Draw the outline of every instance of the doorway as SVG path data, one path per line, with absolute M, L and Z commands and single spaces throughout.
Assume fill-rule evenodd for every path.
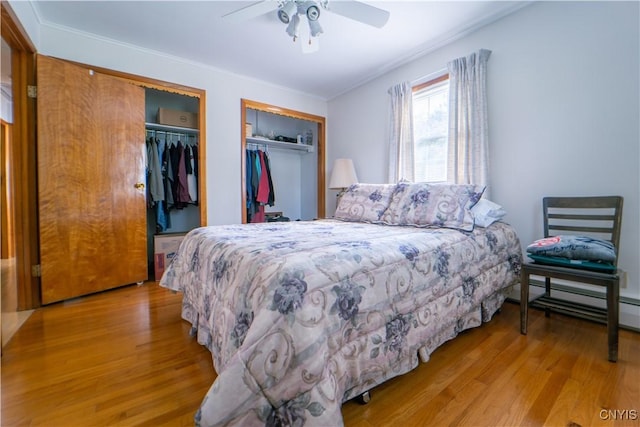
M 12 49 L 3 37 L 1 41 L 0 92 L 1 99 L 0 120 L 0 174 L 1 178 L 0 191 L 0 215 L 1 223 L 0 238 L 1 242 L 0 253 L 1 257 L 0 300 L 1 315 L 0 320 L 0 329 L 1 343 L 3 347 L 26 320 L 33 310 L 18 311 L 18 287 L 15 242 L 16 242 L 14 200 L 15 179 L 13 165 L 14 161 L 12 147 L 14 143 L 12 138 L 13 116 Z
M 326 121 L 324 117 L 241 98 L 241 189 L 242 223 L 250 222 L 250 213 L 247 207 L 247 193 L 246 162 L 248 154 L 247 148 L 271 147 L 289 154 L 280 158 L 287 167 L 288 175 L 282 175 L 281 181 L 291 197 L 279 203 L 286 208 L 281 211 L 270 213 L 287 217 L 294 213 L 293 220 L 310 220 L 316 218 L 324 218 L 326 214 L 325 197 L 325 145 Z M 271 136 L 275 129 L 280 133 L 299 138 L 288 138 L 289 142 L 285 142 L 284 136 L 275 137 Z M 274 187 L 278 178 L 274 177 Z M 302 133 L 306 135 L 302 142 Z

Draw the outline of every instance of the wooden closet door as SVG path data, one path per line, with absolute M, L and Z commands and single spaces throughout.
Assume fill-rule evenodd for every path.
M 37 96 L 38 192 L 42 304 L 46 304 L 96 292 L 147 279 L 146 195 L 145 182 L 145 102 L 142 88 L 113 77 L 98 73 L 61 60 L 39 56 L 37 64 L 38 92 Z

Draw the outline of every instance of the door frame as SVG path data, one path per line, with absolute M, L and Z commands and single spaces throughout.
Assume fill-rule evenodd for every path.
M 326 118 L 321 116 L 311 114 L 242 98 L 241 101 L 241 145 L 241 203 L 242 223 L 247 223 L 246 196 L 246 176 L 245 172 L 246 152 L 246 112 L 247 108 L 255 110 L 284 116 L 316 123 L 318 127 L 317 144 L 317 218 L 325 218 L 326 214 L 326 199 L 325 173 L 326 161 L 325 157 L 326 123 Z
M 10 165 L 13 179 L 8 190 L 12 198 L 14 218 L 14 250 L 16 266 L 17 292 L 17 311 L 40 307 L 40 290 L 38 278 L 33 274 L 32 267 L 38 264 L 39 254 L 37 216 L 36 145 L 36 99 L 28 97 L 28 86 L 36 86 L 35 65 L 35 47 L 11 10 L 6 6 L 6 2 L 1 2 L 1 36 L 12 49 L 12 87 L 13 119 L 11 139 L 11 154 Z

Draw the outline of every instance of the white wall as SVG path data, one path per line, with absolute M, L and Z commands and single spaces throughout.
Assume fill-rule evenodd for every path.
M 244 98 L 275 105 L 320 116 L 327 116 L 327 103 L 317 98 L 259 81 L 136 47 L 117 43 L 78 32 L 72 32 L 59 28 L 39 24 L 29 3 L 11 0 L 10 5 L 41 54 L 192 87 L 206 90 L 207 196 L 208 225 L 235 223 L 241 222 L 241 152 L 240 148 L 241 110 L 240 99 Z
M 508 210 L 507 220 L 514 225 L 524 246 L 542 234 L 541 198 L 546 195 L 598 195 L 619 194 L 625 197 L 619 266 L 628 272 L 628 286 L 620 290 L 622 296 L 640 299 L 640 193 L 640 131 L 639 2 L 539 2 L 526 7 L 482 29 L 420 58 L 329 102 L 328 131 L 328 165 L 337 157 L 353 157 L 360 182 L 385 182 L 387 176 L 388 88 L 402 81 L 415 81 L 445 68 L 447 62 L 481 48 L 493 50 L 488 65 L 488 95 L 489 99 L 491 179 L 493 199 Z M 640 328 L 640 311 L 638 307 L 627 306 L 622 309 L 621 322 Z M 327 199 L 328 210 L 335 206 L 333 193 L 329 192 Z
M 8 123 L 13 123 L 13 106 L 12 99 L 9 93 L 10 93 L 11 87 L 9 86 L 5 87 L 3 86 L 0 92 L 0 118 Z

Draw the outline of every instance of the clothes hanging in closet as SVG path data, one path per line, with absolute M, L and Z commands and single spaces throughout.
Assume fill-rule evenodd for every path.
M 252 223 L 265 222 L 265 218 L 264 209 L 265 205 L 273 206 L 275 203 L 275 193 L 271 176 L 270 166 L 268 154 L 261 150 L 257 150 L 247 149 L 245 167 L 247 221 Z
M 174 208 L 179 209 L 185 208 L 189 204 L 197 204 L 197 197 L 198 191 L 197 186 L 198 170 L 197 147 L 179 142 L 169 144 L 165 152 L 167 159 L 167 187 L 171 189 L 172 200 L 171 203 Z
M 147 163 L 148 185 L 147 185 L 151 200 L 154 201 L 159 201 L 164 200 L 164 192 L 162 172 L 161 166 L 159 158 L 158 141 L 156 138 L 149 138 L 147 145 L 147 154 L 146 159 Z
M 164 142 L 154 137 L 147 139 L 146 150 L 147 204 L 149 209 L 153 209 L 156 215 L 156 228 L 162 230 L 167 229 L 170 225 L 166 209 L 164 179 L 164 173 L 162 157 Z
M 161 137 L 164 133 L 165 138 L 150 137 L 147 141 L 147 170 L 148 206 L 154 210 L 156 218 L 156 232 L 163 232 L 171 227 L 170 210 L 175 209 L 182 209 L 191 204 L 197 204 L 198 157 L 197 145 L 184 144 L 180 141 L 175 142 L 170 139 L 168 133 L 157 131 Z
M 188 147 L 189 149 L 186 156 L 187 172 L 187 184 L 188 192 L 190 200 L 194 203 L 198 201 L 197 172 L 196 168 L 197 162 L 197 147 L 193 146 L 192 147 Z
M 178 164 L 177 171 L 176 190 L 174 206 L 179 209 L 186 207 L 190 201 L 188 189 L 187 174 L 186 156 L 185 154 L 186 150 L 182 143 L 178 141 L 177 166 Z

